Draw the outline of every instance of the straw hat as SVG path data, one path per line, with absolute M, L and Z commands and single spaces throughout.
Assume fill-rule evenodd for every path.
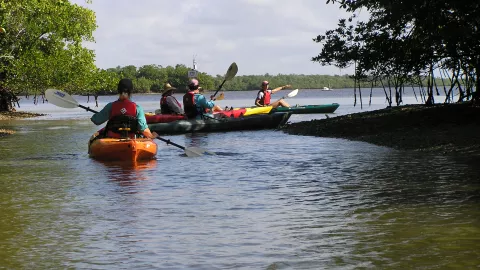
M 169 83 L 165 83 L 164 85 L 164 89 L 162 90 L 162 94 L 164 94 L 171 90 L 176 90 L 176 88 L 171 86 L 171 84 Z

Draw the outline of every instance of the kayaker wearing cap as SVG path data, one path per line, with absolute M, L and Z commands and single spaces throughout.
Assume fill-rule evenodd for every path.
M 255 101 L 255 105 L 259 107 L 270 106 L 272 106 L 272 108 L 276 108 L 280 106 L 283 107 L 290 107 L 290 106 L 285 100 L 281 99 L 278 100 L 272 103 L 270 103 L 271 95 L 272 94 L 278 91 L 291 87 L 291 85 L 286 85 L 272 89 L 268 89 L 269 83 L 268 81 L 263 81 L 261 85 L 261 90 L 258 92 L 257 97 Z
M 184 114 L 184 112 L 181 105 L 178 101 L 173 95 L 175 89 L 177 88 L 173 87 L 172 87 L 170 83 L 165 83 L 164 88 L 162 92 L 162 97 L 160 101 L 160 105 L 161 113 L 164 114 Z
M 118 100 L 109 103 L 99 112 L 94 114 L 91 118 L 92 122 L 97 125 L 101 125 L 107 121 L 111 122 L 120 116 L 129 116 L 136 121 L 138 132 L 148 138 L 154 138 L 158 137 L 158 133 L 150 131 L 147 125 L 143 108 L 139 105 L 131 101 L 130 100 L 133 89 L 133 82 L 129 79 L 120 79 L 118 86 L 118 92 L 119 96 Z M 122 135 L 107 129 L 107 137 L 119 137 Z M 130 137 L 134 135 L 129 133 Z M 107 128 L 109 125 L 107 122 Z
M 219 111 L 222 109 L 214 103 L 215 98 L 211 97 L 214 99 L 208 101 L 203 95 L 199 93 L 199 83 L 197 79 L 190 79 L 188 85 L 188 91 L 183 97 L 183 102 L 185 113 L 189 119 L 202 119 L 205 114 L 205 110 L 209 109 L 212 111 Z

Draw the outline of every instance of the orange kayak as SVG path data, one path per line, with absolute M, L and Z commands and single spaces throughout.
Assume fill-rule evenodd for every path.
M 92 141 L 89 144 L 88 152 L 90 157 L 98 160 L 113 161 L 131 161 L 133 162 L 141 160 L 153 160 L 157 152 L 157 144 L 153 140 L 145 138 L 129 139 L 107 138 L 100 138 Z

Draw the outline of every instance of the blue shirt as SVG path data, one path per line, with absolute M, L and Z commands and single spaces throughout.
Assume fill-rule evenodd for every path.
M 114 102 L 110 102 L 99 112 L 94 114 L 91 118 L 91 120 L 94 124 L 98 125 L 102 124 L 106 122 L 110 119 L 110 115 L 112 108 L 112 103 Z M 142 133 L 148 126 L 146 120 L 144 111 L 142 107 L 140 105 L 136 104 L 136 115 L 139 126 L 139 129 Z
M 194 96 L 195 104 L 199 113 L 199 115 L 197 115 L 197 119 L 201 119 L 203 114 L 204 116 L 205 114 L 205 109 L 212 109 L 215 105 L 213 101 L 211 100 L 207 101 L 207 100 L 204 95 L 199 94 L 195 94 Z

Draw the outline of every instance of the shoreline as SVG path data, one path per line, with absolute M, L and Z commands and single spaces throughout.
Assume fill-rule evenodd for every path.
M 289 123 L 281 129 L 287 134 L 347 139 L 357 141 L 362 141 L 399 150 L 424 151 L 442 153 L 459 153 L 471 155 L 480 155 L 480 106 L 473 106 L 471 102 L 428 106 L 422 105 L 406 105 L 327 118 L 295 123 Z
M 5 112 L 0 112 L 0 124 L 4 121 L 5 121 L 28 118 L 32 118 L 40 116 L 44 116 L 45 114 L 36 113 L 21 111 L 15 111 L 9 112 L 3 111 Z M 10 135 L 15 134 L 15 130 L 1 128 L 1 124 L 0 126 L 0 137 L 4 137 Z
M 382 109 L 313 120 L 294 123 L 288 123 L 280 129 L 288 134 L 334 138 L 340 138 L 357 141 L 362 141 L 399 150 L 421 151 L 443 153 L 458 153 L 470 155 L 480 155 L 480 106 L 473 105 L 469 102 L 450 104 L 437 104 L 432 106 L 418 105 L 405 105 Z M 17 111 L 13 112 L 0 112 L 0 124 L 4 121 L 42 116 L 46 114 Z M 0 137 L 15 134 L 14 130 L 0 128 Z

